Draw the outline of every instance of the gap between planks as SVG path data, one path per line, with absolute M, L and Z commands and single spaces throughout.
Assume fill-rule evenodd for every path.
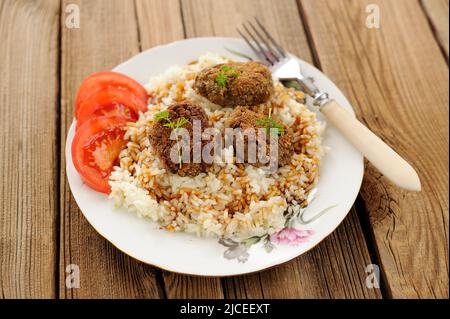
M 0 282 L 2 298 L 55 298 L 55 263 L 57 259 L 55 252 L 57 201 L 57 163 L 59 156 L 55 142 L 55 137 L 57 130 L 57 55 L 57 42 L 59 1 L 50 0 L 40 4 L 33 2 L 4 0 L 0 4 L 0 33 L 4 42 L 0 49 L 0 67 L 2 71 L 2 81 L 0 85 L 0 97 L 2 101 L 0 121 L 0 145 L 2 150 L 0 164 L 2 179 L 0 186 Z
M 163 287 L 158 283 L 158 271 L 137 261 L 121 252 L 99 235 L 83 217 L 70 192 L 65 174 L 65 157 L 61 153 L 61 232 L 59 273 L 60 298 L 159 298 L 164 297 Z M 80 29 L 69 29 L 62 26 L 61 55 L 61 150 L 65 150 L 65 141 L 67 132 L 73 117 L 73 101 L 79 84 L 84 77 L 96 71 L 109 69 L 131 57 L 140 51 L 137 29 L 136 12 L 133 2 L 116 0 L 81 1 L 63 0 L 61 11 L 69 4 L 76 4 L 80 9 Z M 77 264 L 80 268 L 80 277 L 81 285 L 79 289 L 68 289 L 65 285 L 65 267 L 69 264 Z M 67 15 L 62 11 L 63 17 Z
M 360 195 L 358 195 L 355 201 L 354 205 L 365 241 L 372 264 L 377 265 L 381 264 L 377 253 L 377 249 L 374 241 L 374 237 L 371 233 L 371 226 L 368 217 L 368 210 L 366 209 L 364 201 Z M 305 36 L 311 50 L 311 54 L 313 63 L 317 68 L 323 72 L 320 59 L 308 22 L 308 17 L 301 3 L 301 0 L 297 0 L 298 9 L 305 31 Z M 380 293 L 383 298 L 392 298 L 390 292 L 387 288 L 386 278 L 382 271 L 380 274 Z
M 427 17 L 429 23 L 435 37 L 448 64 L 449 60 L 449 0 L 419 0 L 422 7 L 424 13 Z

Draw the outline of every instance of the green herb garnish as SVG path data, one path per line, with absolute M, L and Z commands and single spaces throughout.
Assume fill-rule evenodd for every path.
M 163 112 L 156 113 L 154 116 L 154 118 L 158 121 L 162 120 L 163 119 L 167 121 L 170 121 L 170 113 L 167 111 L 161 111 Z
M 179 164 L 180 169 L 182 165 L 181 150 L 179 143 L 179 137 L 178 139 L 177 129 L 180 128 L 186 124 L 190 121 L 184 117 L 179 118 L 175 121 L 170 120 L 170 113 L 167 111 L 164 111 L 157 113 L 153 116 L 157 121 L 164 120 L 166 123 L 163 124 L 164 127 L 170 128 L 175 131 L 176 139 Z
M 227 65 L 222 65 L 215 79 L 215 81 L 219 87 L 224 88 L 227 86 L 230 77 L 237 77 L 238 73 L 235 67 L 231 67 Z
M 271 131 L 271 129 L 274 129 L 274 131 L 277 135 L 281 135 L 284 134 L 284 127 L 274 121 L 272 118 L 264 118 L 262 119 L 257 119 L 257 123 L 265 128 L 268 135 Z
M 266 128 L 266 133 L 269 134 L 270 132 L 273 132 L 280 136 L 284 134 L 284 127 L 273 120 L 271 113 L 272 109 L 270 107 L 268 117 L 256 120 L 257 124 L 265 128 Z M 271 129 L 275 130 L 271 131 Z
M 179 128 L 183 126 L 189 122 L 189 120 L 183 117 L 182 117 L 173 122 L 169 120 L 167 123 L 163 124 L 164 127 L 166 127 L 170 128 L 175 129 Z
M 216 79 L 215 80 L 218 85 L 219 86 L 223 88 L 227 86 L 228 81 L 228 77 L 223 73 L 219 73 L 216 77 Z

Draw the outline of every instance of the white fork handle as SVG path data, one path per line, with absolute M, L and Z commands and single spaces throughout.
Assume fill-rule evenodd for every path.
M 420 179 L 412 166 L 408 163 L 377 136 L 342 107 L 335 100 L 331 100 L 321 107 L 321 111 L 326 117 L 373 165 L 386 177 L 392 182 L 398 186 L 407 190 L 420 191 L 421 187 Z

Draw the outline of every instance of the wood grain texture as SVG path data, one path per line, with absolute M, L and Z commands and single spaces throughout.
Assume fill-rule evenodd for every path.
M 142 48 L 144 50 L 154 46 L 182 39 L 184 38 L 184 30 L 182 18 L 180 2 L 177 0 L 161 1 L 136 0 L 136 8 L 138 15 L 138 22 Z M 166 298 L 186 298 L 190 299 L 197 298 L 223 298 L 223 291 L 220 278 L 205 278 L 175 274 L 163 270 L 163 277 L 165 288 Z
M 56 293 L 55 284 L 57 249 L 56 239 L 57 235 L 57 187 L 58 147 L 56 142 L 58 98 L 58 53 L 59 1 L 7 1 L 0 2 L 0 37 L 2 41 L 0 48 L 0 70 L 2 77 L 0 84 L 0 174 L 2 178 L 0 185 L 0 298 L 54 298 Z
M 220 299 L 224 298 L 224 293 L 220 278 L 200 277 L 190 276 L 177 274 L 165 271 L 163 271 L 163 276 L 165 285 L 166 297 L 170 299 Z
M 136 0 L 136 8 L 141 46 L 141 50 L 145 50 L 155 46 L 183 39 L 184 37 L 184 30 L 181 13 L 180 0 Z
M 356 215 L 353 211 L 336 233 L 329 237 L 312 251 L 296 259 L 281 266 L 257 274 L 223 279 L 226 297 L 231 298 L 257 298 L 261 297 L 274 298 L 381 298 L 380 290 L 365 288 L 365 266 L 371 263 L 365 241 Z M 186 0 L 181 2 L 187 37 L 200 36 L 232 36 L 237 37 L 236 27 L 257 15 L 278 41 L 290 51 L 307 61 L 312 62 L 310 50 L 296 2 L 292 0 L 273 1 L 269 0 L 223 1 L 195 0 Z
M 365 284 L 366 277 L 365 266 L 369 264 L 367 248 L 363 245 L 364 239 L 355 209 L 352 209 L 349 215 L 336 231 L 311 251 L 291 262 L 256 274 L 225 279 L 226 296 L 230 298 L 381 298 L 381 293 L 376 289 L 366 289 Z M 366 260 L 366 264 L 361 263 Z
M 263 290 L 265 298 L 382 298 L 380 289 L 367 289 L 365 267 L 371 263 L 364 237 L 357 217 L 356 210 L 352 209 L 347 217 L 339 227 L 328 237 L 311 251 L 288 263 L 281 267 L 276 268 L 261 273 L 261 281 L 263 285 Z
M 347 94 L 361 120 L 396 150 L 416 168 L 421 178 L 423 189 L 421 193 L 406 192 L 394 187 L 368 163 L 362 188 L 362 196 L 369 214 L 377 252 L 386 281 L 388 294 L 395 298 L 448 298 L 448 214 L 449 210 L 448 201 L 448 142 L 449 125 L 448 118 L 448 67 L 429 26 L 419 2 L 406 0 L 347 1 L 303 0 L 301 4 L 321 67 Z M 381 25 L 379 29 L 370 29 L 365 26 L 366 15 L 365 8 L 370 2 L 379 5 L 381 16 Z
M 280 42 L 287 51 L 294 52 L 307 61 L 311 61 L 311 55 L 310 50 L 299 15 L 298 8 L 294 0 L 282 0 L 278 1 L 264 0 L 247 0 L 243 1 L 233 0 L 228 1 L 226 0 L 182 0 L 182 9 L 187 37 L 218 36 L 240 37 L 236 30 L 242 23 L 252 19 L 257 16 L 262 20 L 275 39 L 279 39 Z
M 65 156 L 62 150 L 61 155 L 61 204 L 60 290 L 60 298 L 160 298 L 165 294 L 158 280 L 159 270 L 141 263 L 122 253 L 99 235 L 83 216 L 72 196 L 65 175 Z M 78 87 L 83 78 L 93 72 L 109 69 L 131 57 L 139 52 L 138 32 L 134 2 L 121 0 L 79 1 L 63 1 L 62 10 L 62 23 L 66 16 L 64 9 L 67 4 L 74 3 L 79 6 L 81 21 L 79 29 L 62 28 L 62 50 L 61 65 L 62 69 L 61 124 L 61 150 L 65 149 L 66 136 L 73 118 L 73 102 Z M 80 266 L 80 289 L 69 289 L 65 287 L 66 267 L 71 263 Z
M 433 28 L 435 35 L 438 40 L 440 45 L 447 56 L 447 61 L 449 58 L 449 0 L 421 0 L 422 5 L 426 13 Z

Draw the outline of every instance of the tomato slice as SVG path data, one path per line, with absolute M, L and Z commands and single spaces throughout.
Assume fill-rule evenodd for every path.
M 116 88 L 107 88 L 95 93 L 83 101 L 79 107 L 77 121 L 77 129 L 88 119 L 98 116 L 120 116 L 132 121 L 138 120 L 139 112 L 146 108 L 146 105 L 132 93 Z
M 78 111 L 80 106 L 83 101 L 93 94 L 104 89 L 113 87 L 119 89 L 130 92 L 135 95 L 138 99 L 142 101 L 145 106 L 147 105 L 148 97 L 148 93 L 142 85 L 133 79 L 125 75 L 115 72 L 106 71 L 108 72 L 98 72 L 91 75 L 84 79 L 79 88 L 76 96 L 75 105 L 75 113 L 78 118 Z M 146 107 L 141 110 L 141 111 L 145 111 Z
M 121 151 L 126 145 L 124 138 L 126 119 L 119 117 L 111 117 L 101 116 L 85 121 L 79 128 L 74 137 L 71 148 L 72 152 L 72 159 L 76 169 L 86 184 L 94 190 L 104 193 L 109 194 L 111 190 L 108 181 L 112 170 L 119 162 L 118 157 Z

